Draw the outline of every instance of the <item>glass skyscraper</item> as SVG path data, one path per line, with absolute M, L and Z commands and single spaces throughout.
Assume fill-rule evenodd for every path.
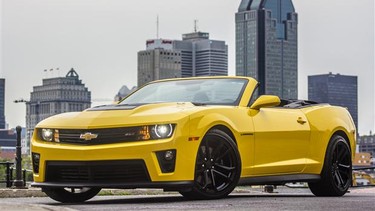
M 260 83 L 257 95 L 268 94 L 276 95 L 284 99 L 297 99 L 298 91 L 298 48 L 297 44 L 298 26 L 298 16 L 291 0 L 242 0 L 236 15 L 236 75 L 241 76 L 248 76 L 256 78 Z
M 349 76 L 329 73 L 321 75 L 308 76 L 308 99 L 314 101 L 321 103 L 328 103 L 332 105 L 347 107 L 352 117 L 357 128 L 358 128 L 358 93 L 357 76 Z
M 192 33 L 183 34 L 182 41 L 178 40 L 174 40 L 174 48 L 181 51 L 181 58 L 182 56 L 181 65 L 182 77 L 188 77 L 211 76 L 224 76 L 228 75 L 228 47 L 224 41 L 215 40 L 209 39 L 209 33 L 203 32 L 194 32 Z

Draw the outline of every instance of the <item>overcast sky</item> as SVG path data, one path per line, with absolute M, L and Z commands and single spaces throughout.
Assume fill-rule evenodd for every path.
M 240 0 L 127 0 L 1 0 L 1 39 L 0 76 L 6 79 L 5 115 L 10 127 L 18 125 L 25 126 L 25 105 L 12 103 L 16 99 L 22 98 L 29 100 L 33 86 L 42 85 L 42 78 L 63 76 L 73 67 L 91 92 L 95 104 L 103 103 L 99 99 L 112 99 L 122 85 L 136 86 L 137 64 L 137 52 L 145 49 L 145 40 L 156 38 L 156 18 L 159 14 L 159 33 L 161 38 L 172 39 L 180 39 L 183 33 L 193 32 L 194 19 L 198 19 L 198 30 L 209 32 L 212 39 L 225 40 L 229 47 L 229 75 L 235 75 L 235 26 L 234 15 L 238 8 Z M 359 133 L 365 134 L 374 129 L 374 92 L 374 0 L 292 0 L 299 17 L 299 98 L 307 100 L 307 75 L 324 74 L 330 72 L 358 76 L 359 94 Z M 59 69 L 46 74 L 43 69 Z

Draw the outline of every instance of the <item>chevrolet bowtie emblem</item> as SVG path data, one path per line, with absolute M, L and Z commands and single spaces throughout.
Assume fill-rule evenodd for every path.
M 80 134 L 80 139 L 83 139 L 87 141 L 94 139 L 98 137 L 98 134 L 93 134 L 89 132 L 87 132 L 83 134 Z

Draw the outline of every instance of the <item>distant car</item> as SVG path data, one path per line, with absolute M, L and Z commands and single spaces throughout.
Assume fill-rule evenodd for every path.
M 346 108 L 305 101 L 280 100 L 277 96 L 264 95 L 257 98 L 255 92 L 259 83 L 254 79 L 245 77 L 205 77 L 156 81 L 145 85 L 117 104 L 94 107 L 81 112 L 65 113 L 51 117 L 42 121 L 36 126 L 31 142 L 34 179 L 32 186 L 41 188 L 52 199 L 62 202 L 81 202 L 92 198 L 103 188 L 161 188 L 167 191 L 178 191 L 184 196 L 191 199 L 215 199 L 225 197 L 238 185 L 280 185 L 290 182 L 307 182 L 313 194 L 317 196 L 341 196 L 346 193 L 352 181 L 352 159 L 355 152 L 356 138 L 356 130 L 352 119 Z

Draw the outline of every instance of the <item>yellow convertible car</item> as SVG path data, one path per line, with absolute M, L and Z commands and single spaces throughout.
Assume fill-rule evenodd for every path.
M 92 198 L 103 188 L 131 189 L 136 188 L 161 188 L 167 191 L 178 191 L 185 197 L 192 199 L 215 199 L 225 197 L 238 185 L 280 185 L 290 182 L 307 182 L 313 194 L 317 196 L 341 196 L 346 193 L 352 181 L 352 159 L 355 152 L 356 130 L 351 116 L 345 108 L 301 100 L 280 100 L 278 96 L 263 95 L 256 98 L 257 81 L 247 77 L 205 77 L 156 81 L 142 87 L 117 104 L 94 107 L 81 112 L 65 113 L 45 119 L 36 126 L 32 139 L 32 157 L 34 180 L 33 187 L 40 187 L 52 199 L 62 202 L 81 202 Z

